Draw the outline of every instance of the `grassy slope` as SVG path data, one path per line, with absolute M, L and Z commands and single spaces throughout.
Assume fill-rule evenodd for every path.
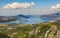
M 17 29 L 11 29 L 9 30 L 9 29 L 6 29 L 6 26 L 5 29 L 0 30 L 2 34 L 3 33 L 3 34 L 7 34 L 7 35 L 13 35 L 14 38 L 21 38 L 22 37 L 22 38 L 44 38 L 44 36 L 47 30 L 49 30 L 51 28 L 51 26 L 53 26 L 56 25 L 57 28 L 58 28 L 58 30 L 60 30 L 60 22 L 48 23 L 47 24 L 41 23 L 41 24 L 30 24 L 30 25 L 25 25 L 23 24 L 23 26 L 20 26 L 20 23 L 19 26 L 15 27 L 15 28 L 17 28 Z M 48 35 L 49 35 L 48 38 L 50 38 L 50 36 L 51 36 L 51 38 L 54 37 L 54 30 L 49 33 Z M 33 32 L 32 33 L 34 34 L 29 37 L 29 34 L 33 30 Z M 37 34 L 35 33 L 35 31 L 38 27 L 41 27 L 37 30 Z M 14 33 L 16 33 L 15 35 Z M 53 35 L 52 37 L 51 35 Z M 14 26 L 14 25 L 13 25 Z M 3 28 L 3 27 L 2 27 Z M 13 34 L 14 34 L 14 35 Z

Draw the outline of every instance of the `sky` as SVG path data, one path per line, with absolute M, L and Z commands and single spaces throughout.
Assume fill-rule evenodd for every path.
M 22 14 L 40 14 L 38 15 L 47 14 L 53 13 L 57 11 L 60 11 L 60 0 L 0 0 L 0 16 L 4 16 L 2 15 L 7 16 L 15 15 Z

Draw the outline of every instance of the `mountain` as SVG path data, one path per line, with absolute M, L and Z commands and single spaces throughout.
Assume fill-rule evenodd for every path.
M 11 16 L 0 16 L 0 22 L 6 22 L 15 21 L 22 18 L 30 18 L 28 16 L 20 14 L 21 15 Z
M 46 15 L 44 15 L 40 16 L 41 19 L 45 19 L 56 20 L 60 20 L 60 12 L 55 13 Z
M 39 15 L 27 15 L 28 17 L 33 18 L 39 18 L 41 16 Z
M 20 14 L 19 16 L 18 14 L 18 17 L 25 18 L 29 18 L 29 16 Z

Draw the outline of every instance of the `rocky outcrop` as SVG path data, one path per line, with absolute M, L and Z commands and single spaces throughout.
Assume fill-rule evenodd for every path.
M 53 26 L 48 30 L 47 31 L 45 34 L 45 38 L 47 38 L 48 36 L 52 37 L 50 36 L 54 36 L 52 35 L 57 31 L 57 27 L 55 26 Z M 50 35 L 49 36 L 50 33 L 51 32 L 53 33 Z
M 60 38 L 60 30 L 57 30 L 57 38 Z

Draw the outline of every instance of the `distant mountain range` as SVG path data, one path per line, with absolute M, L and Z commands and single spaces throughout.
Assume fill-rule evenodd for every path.
M 9 21 L 7 22 L 11 21 L 15 21 L 22 18 L 29 18 L 29 17 L 21 14 L 20 15 L 12 16 L 0 16 L 0 22 L 6 22 Z
M 55 13 L 46 15 L 44 15 L 40 16 L 41 19 L 45 19 L 48 20 L 46 19 L 55 20 L 60 20 L 60 12 Z
M 21 14 L 13 16 L 0 16 L 0 22 L 6 22 L 9 21 L 7 22 L 19 20 L 22 18 L 39 18 L 45 20 L 60 20 L 60 12 L 58 12 L 56 13 L 44 15 L 23 15 Z
M 26 15 L 18 14 L 20 15 L 10 16 L 0 16 L 0 22 L 6 22 L 9 21 L 7 22 L 19 20 L 22 18 L 38 18 L 40 16 L 36 15 Z

